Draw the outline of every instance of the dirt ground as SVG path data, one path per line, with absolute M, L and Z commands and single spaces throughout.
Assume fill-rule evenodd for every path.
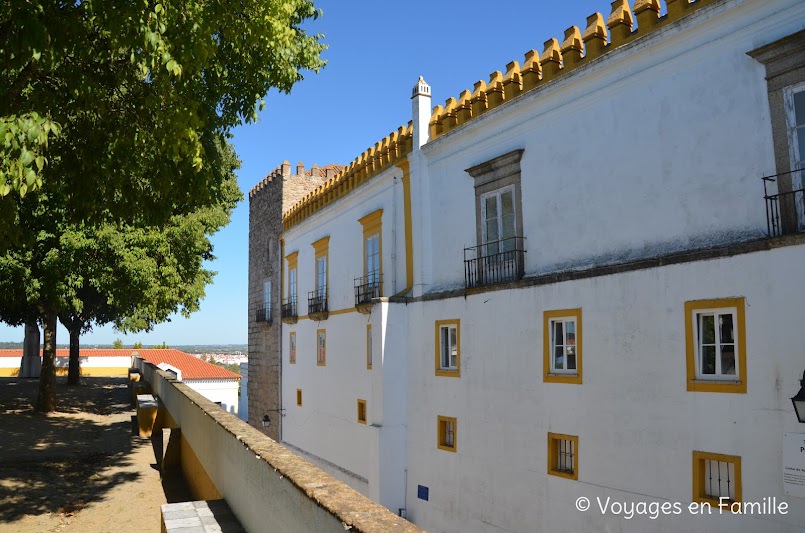
M 151 441 L 132 435 L 132 417 L 135 413 L 130 406 L 125 378 L 83 378 L 81 386 L 67 387 L 65 378 L 59 376 L 57 390 L 57 412 L 46 415 L 33 413 L 33 408 L 39 383 L 36 379 L 0 378 L 0 532 L 145 532 L 152 533 L 160 530 L 160 507 L 166 500 Z

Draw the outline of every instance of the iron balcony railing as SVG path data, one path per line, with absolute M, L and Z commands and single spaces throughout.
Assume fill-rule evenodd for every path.
M 805 189 L 801 188 L 789 191 L 779 192 L 780 177 L 790 175 L 792 184 L 796 177 L 800 177 L 799 183 L 802 183 L 801 179 L 805 177 L 805 169 L 798 169 L 776 175 L 763 177 L 764 190 L 767 224 L 767 236 L 772 237 L 802 230 L 799 220 L 805 220 Z M 777 193 L 771 195 L 769 189 L 772 183 L 776 184 Z
M 298 318 L 297 302 L 296 298 L 292 297 L 284 299 L 282 304 L 281 311 L 281 319 L 294 319 Z
M 328 313 L 328 308 L 327 295 L 326 290 L 315 290 L 309 292 L 308 301 L 308 314 Z
M 514 237 L 487 243 L 474 247 L 464 249 L 465 279 L 465 287 L 470 288 L 514 281 L 522 278 L 524 274 L 524 256 L 525 252 L 524 237 Z
M 355 303 L 356 307 L 361 305 L 370 304 L 373 298 L 379 298 L 381 295 L 381 290 L 382 278 L 380 273 L 375 272 L 363 277 L 355 278 L 354 282 L 355 298 Z
M 256 314 L 256 322 L 265 322 L 270 323 L 272 322 L 271 309 L 270 307 L 266 308 L 267 307 L 262 307 L 257 309 Z

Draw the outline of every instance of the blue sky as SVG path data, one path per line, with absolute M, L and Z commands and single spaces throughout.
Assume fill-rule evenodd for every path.
M 554 37 L 562 41 L 565 28 L 576 24 L 584 31 L 586 17 L 599 10 L 607 18 L 610 6 L 606 0 L 523 1 L 501 0 L 482 2 L 475 0 L 461 2 L 412 0 L 404 3 L 357 0 L 317 0 L 316 5 L 323 10 L 323 16 L 307 25 L 309 33 L 322 33 L 329 48 L 324 54 L 329 64 L 318 74 L 308 73 L 289 95 L 269 93 L 260 122 L 235 129 L 234 145 L 242 162 L 238 181 L 246 198 L 234 212 L 231 223 L 212 238 L 216 260 L 208 266 L 218 272 L 199 311 L 189 319 L 179 316 L 147 333 L 122 335 L 108 326 L 95 329 L 81 338 L 84 345 L 109 344 L 119 337 L 127 346 L 139 340 L 147 345 L 247 343 L 248 215 L 248 191 L 269 172 L 287 158 L 293 165 L 302 160 L 308 170 L 313 164 L 348 163 L 361 152 L 411 119 L 411 89 L 420 75 L 432 86 L 433 105 L 442 104 L 496 70 L 505 71 L 505 66 L 511 59 L 523 63 L 523 55 L 532 48 L 542 52 L 544 40 Z M 22 329 L 0 325 L 0 341 L 21 341 L 24 335 Z M 56 338 L 59 345 L 68 343 L 67 332 L 61 326 Z

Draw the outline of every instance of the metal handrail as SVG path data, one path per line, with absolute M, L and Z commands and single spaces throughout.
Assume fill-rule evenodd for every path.
M 769 183 L 778 183 L 778 177 L 804 171 L 805 169 L 801 168 L 793 170 L 763 177 L 765 208 L 766 206 L 767 232 L 767 236 L 772 237 L 780 236 L 784 233 L 783 222 L 781 215 L 781 203 L 783 204 L 782 210 L 787 213 L 792 214 L 795 218 L 799 218 L 799 213 L 805 214 L 805 188 L 781 192 L 774 194 L 769 194 Z
M 514 281 L 522 278 L 524 274 L 524 255 L 526 251 L 524 245 L 525 237 L 516 236 L 510 238 L 484 243 L 480 245 L 464 249 L 465 277 L 465 287 L 470 288 Z
M 355 305 L 357 306 L 365 304 L 370 304 L 373 298 L 377 298 L 381 296 L 382 276 L 379 272 L 372 272 L 363 277 L 354 278 L 355 300 Z

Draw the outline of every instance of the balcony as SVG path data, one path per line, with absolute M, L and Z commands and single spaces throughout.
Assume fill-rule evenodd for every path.
M 322 321 L 320 320 L 325 320 L 329 317 L 327 294 L 326 289 L 322 290 L 309 291 L 308 295 L 308 316 L 313 320 Z
M 805 189 L 802 188 L 780 192 L 781 187 L 790 189 L 795 177 L 805 178 L 805 175 L 797 176 L 801 173 L 805 174 L 805 169 L 798 169 L 791 171 L 771 176 L 763 177 L 767 225 L 767 234 L 770 238 L 805 230 Z M 769 190 L 772 186 L 776 191 L 773 195 Z
M 256 322 L 260 322 L 271 323 L 272 319 L 271 308 L 269 307 L 262 307 L 257 309 L 256 314 Z
M 486 243 L 479 246 L 464 249 L 465 279 L 465 285 L 467 289 L 511 282 L 521 279 L 524 274 L 524 237 L 512 237 L 507 239 Z
M 295 297 L 283 299 L 281 310 L 281 318 L 284 323 L 291 324 L 295 324 L 298 319 L 298 315 L 297 302 Z
M 381 297 L 382 277 L 380 273 L 375 272 L 363 277 L 355 278 L 354 282 L 355 298 L 355 306 L 359 312 L 366 314 L 371 313 L 372 299 Z

